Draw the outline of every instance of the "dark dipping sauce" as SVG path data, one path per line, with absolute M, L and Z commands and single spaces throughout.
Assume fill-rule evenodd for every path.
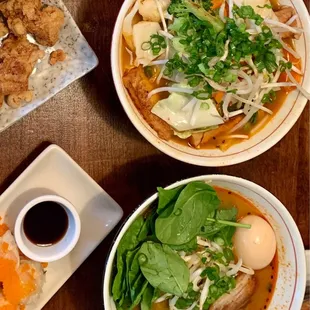
M 33 207 L 26 213 L 23 224 L 24 231 L 26 236 L 30 241 L 38 246 L 50 246 L 58 242 L 63 238 L 66 233 L 68 229 L 68 217 L 67 213 L 63 207 L 59 204 L 55 202 L 51 201 L 46 201 L 38 204 Z

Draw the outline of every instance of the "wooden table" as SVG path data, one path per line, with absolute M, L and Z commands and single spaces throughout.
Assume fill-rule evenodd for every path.
M 305 247 L 309 249 L 309 111 L 308 106 L 298 121 L 289 133 L 271 150 L 248 162 L 230 167 L 218 168 L 201 168 L 179 162 L 163 154 L 146 141 L 131 124 L 122 108 L 115 92 L 110 69 L 110 45 L 113 28 L 122 1 L 65 0 L 66 5 L 71 12 L 88 41 L 98 55 L 100 63 L 97 69 L 73 84 L 28 116 L 0 134 L 0 194 L 4 191 L 16 178 L 50 143 L 56 143 L 69 153 L 77 163 L 99 183 L 124 209 L 125 217 L 140 203 L 155 191 L 158 185 L 164 186 L 180 179 L 203 174 L 219 173 L 237 176 L 250 180 L 264 187 L 280 199 L 293 216 L 301 232 Z M 102 243 L 53 298 L 44 309 L 48 310 L 73 309 L 89 310 L 102 309 L 102 275 L 107 254 L 117 228 Z M 305 0 L 309 7 L 310 0 Z

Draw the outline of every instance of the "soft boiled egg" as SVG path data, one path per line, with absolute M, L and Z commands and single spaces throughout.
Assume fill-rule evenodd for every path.
M 249 215 L 240 220 L 239 223 L 252 225 L 250 229 L 241 228 L 237 228 L 234 237 L 234 244 L 236 255 L 241 258 L 244 265 L 249 267 L 255 270 L 259 270 L 264 268 L 270 264 L 275 254 L 276 250 L 276 239 L 275 234 L 272 228 L 268 222 L 262 218 L 258 216 L 254 215 Z

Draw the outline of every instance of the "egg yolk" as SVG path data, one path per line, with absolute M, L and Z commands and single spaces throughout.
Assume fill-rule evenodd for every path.
M 262 218 L 258 216 L 254 215 L 250 215 L 243 218 L 239 223 L 246 224 L 250 224 L 252 228 L 248 229 L 242 228 L 237 228 L 236 232 L 234 236 L 234 246 L 237 257 L 242 259 L 243 264 L 255 270 L 259 270 L 264 268 L 270 264 L 275 254 L 276 250 L 276 239 L 275 234 L 272 228 L 268 222 Z

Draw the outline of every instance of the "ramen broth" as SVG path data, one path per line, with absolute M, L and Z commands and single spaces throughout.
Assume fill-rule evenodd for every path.
M 267 103 L 263 105 L 274 113 L 271 115 L 261 110 L 258 111 L 255 124 L 251 124 L 249 123 L 233 133 L 239 135 L 246 135 L 250 138 L 264 128 L 277 113 L 285 101 L 288 95 L 296 87 L 286 87 L 276 92 L 276 99 L 271 103 Z M 225 139 L 225 136 L 230 134 L 229 131 L 224 131 L 218 136 L 214 137 L 207 142 L 199 144 L 198 149 L 215 149 L 217 148 L 225 151 L 232 146 L 245 140 L 241 139 L 233 138 Z M 121 62 L 122 74 L 134 67 L 130 62 L 131 57 L 126 49 L 128 47 L 124 39 L 122 37 L 121 46 Z M 301 69 L 301 60 L 295 58 L 285 50 L 283 50 L 285 57 L 295 66 L 299 69 Z M 182 145 L 195 148 L 191 143 L 191 138 L 182 139 L 177 136 L 173 136 L 172 140 Z M 282 73 L 278 82 L 288 82 L 289 80 L 286 73 Z M 154 82 L 154 89 L 160 86 L 164 86 L 170 82 L 163 79 L 159 85 Z M 292 39 L 284 39 L 285 43 L 295 49 L 294 42 Z M 272 0 L 271 3 L 274 9 L 278 10 L 280 7 L 278 1 Z M 303 77 L 293 71 L 292 74 L 299 83 Z M 160 99 L 168 97 L 170 93 L 161 93 Z M 137 14 L 133 22 L 136 23 L 140 21 L 141 17 Z
M 251 297 L 250 301 L 244 310 L 256 310 L 267 309 L 271 301 L 274 291 L 276 285 L 278 269 L 278 255 L 276 254 L 269 266 L 265 267 L 264 269 L 255 271 L 256 285 L 254 294 Z M 224 209 L 228 209 L 234 207 L 238 208 L 238 213 L 237 218 L 239 220 L 247 215 L 256 215 L 264 218 L 263 214 L 248 200 L 244 198 L 240 195 L 234 192 L 232 192 L 226 189 L 214 186 L 218 196 L 221 201 L 221 205 L 220 208 Z M 169 310 L 168 300 L 158 303 L 153 303 L 152 310 Z M 136 306 L 135 310 L 139 310 L 140 308 Z

